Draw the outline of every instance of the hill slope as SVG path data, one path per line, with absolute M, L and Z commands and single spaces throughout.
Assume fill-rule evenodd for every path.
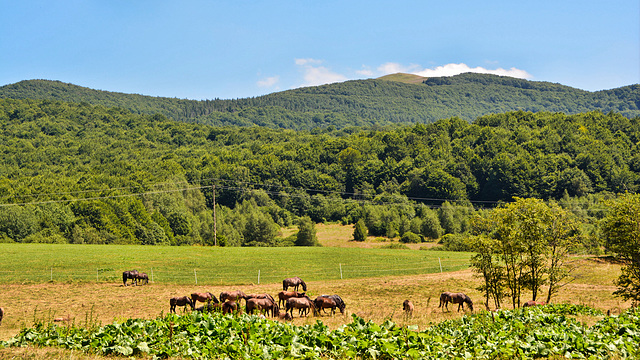
M 530 81 L 493 75 L 468 73 L 451 77 L 429 78 L 420 83 L 406 83 L 417 80 L 400 75 L 378 79 L 350 81 L 320 86 L 294 89 L 254 98 L 227 100 L 206 100 L 202 101 L 157 97 L 101 91 L 55 81 L 39 80 L 30 80 L 0 87 L 0 98 L 29 99 L 45 99 L 126 108 L 134 113 L 147 114 L 159 113 L 178 121 L 218 125 L 250 126 L 255 125 L 277 128 L 304 129 L 332 126 L 339 128 L 354 126 L 384 126 L 393 124 L 428 123 L 455 116 L 470 122 L 479 116 L 516 110 L 558 112 L 570 114 L 599 110 L 606 113 L 613 111 L 630 118 L 640 116 L 640 85 L 633 85 L 605 91 L 590 92 L 552 83 Z

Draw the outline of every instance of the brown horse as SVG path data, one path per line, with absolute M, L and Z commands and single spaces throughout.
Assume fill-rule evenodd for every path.
M 289 287 L 293 287 L 295 291 L 298 291 L 300 285 L 302 285 L 303 291 L 307 292 L 307 287 L 306 283 L 300 278 L 298 277 L 294 277 L 292 278 L 288 278 L 283 280 L 283 291 L 287 291 Z
M 276 310 L 278 306 L 275 302 L 267 298 L 250 298 L 246 300 L 246 309 L 247 313 L 252 314 L 254 310 L 258 310 L 262 313 L 267 315 L 276 316 L 277 311 L 279 313 L 279 308 Z
M 331 314 L 335 316 L 335 309 L 338 308 L 343 315 L 346 307 L 346 306 L 342 300 L 338 295 L 322 295 L 317 297 L 314 301 L 315 311 L 316 314 L 319 314 L 322 309 L 323 313 L 327 308 L 331 308 Z
M 313 301 L 309 297 L 305 295 L 304 297 L 297 297 L 288 299 L 286 303 L 285 311 L 290 313 L 293 318 L 293 309 L 299 309 L 299 316 L 304 315 L 308 316 L 310 308 L 315 312 L 315 306 Z
M 209 304 L 213 301 L 214 303 L 218 303 L 219 301 L 218 300 L 212 293 L 208 292 L 209 293 L 192 293 L 191 296 L 194 305 L 194 307 L 197 302 L 198 301 Z
M 406 316 L 408 317 L 412 317 L 414 309 L 414 307 L 413 303 L 409 300 L 405 300 L 403 303 L 403 311 L 404 311 Z
M 122 275 L 123 283 L 124 286 L 127 286 L 127 280 L 130 279 L 131 279 L 133 283 L 137 285 L 137 278 L 138 274 L 139 274 L 137 270 L 132 270 L 130 271 L 124 271 Z
M 304 292 L 301 293 L 296 291 L 281 291 L 278 295 L 279 300 L 278 305 L 281 306 L 285 306 L 288 299 L 294 297 L 302 297 L 306 296 Z
M 184 296 L 182 297 L 174 297 L 170 299 L 170 312 L 176 313 L 175 312 L 176 305 L 177 306 L 184 306 L 183 312 L 185 310 L 187 305 L 189 305 L 193 311 L 195 306 L 191 298 L 187 297 L 188 296 Z
M 234 301 L 230 300 L 229 300 L 222 303 L 222 311 L 224 314 L 228 314 L 236 312 L 240 312 L 241 310 L 240 306 Z
M 224 291 L 220 293 L 219 298 L 220 302 L 224 302 L 228 300 L 235 301 L 246 298 L 246 294 L 240 290 L 235 290 L 237 291 Z
M 443 292 L 440 297 L 440 303 L 439 307 L 443 307 L 441 306 L 444 305 L 443 310 L 446 308 L 448 312 L 448 303 L 451 302 L 459 305 L 458 310 L 459 312 L 461 308 L 464 310 L 464 304 L 467 304 L 471 311 L 473 311 L 473 303 L 471 299 L 467 295 L 463 293 L 459 293 Z
M 523 307 L 529 307 L 545 305 L 547 304 L 546 302 L 542 301 L 537 302 L 533 300 L 532 300 L 525 302 L 523 305 Z
M 282 320 L 288 321 L 292 321 L 293 318 L 292 317 L 289 313 L 285 312 L 286 313 L 278 313 L 277 317 Z
M 140 281 L 141 285 L 148 284 L 149 280 L 148 275 L 145 273 L 138 273 L 136 276 L 136 285 L 138 280 Z

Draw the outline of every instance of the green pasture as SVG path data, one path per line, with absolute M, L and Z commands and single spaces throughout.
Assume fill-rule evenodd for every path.
M 469 267 L 470 253 L 434 251 L 321 247 L 290 247 L 268 248 L 242 247 L 185 247 L 117 245 L 24 244 L 0 244 L 0 283 L 24 283 L 121 282 L 121 271 L 135 269 L 147 273 L 154 282 L 177 284 L 196 284 L 221 285 L 269 283 L 279 282 L 284 278 L 298 276 L 307 281 L 316 281 L 378 277 L 394 275 L 411 275 L 459 270 Z

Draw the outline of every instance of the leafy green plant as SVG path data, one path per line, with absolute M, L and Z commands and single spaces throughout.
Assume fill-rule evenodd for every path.
M 335 358 L 383 359 L 402 358 L 422 359 L 455 358 L 493 359 L 498 358 L 531 358 L 560 356 L 576 358 L 638 357 L 640 342 L 640 310 L 632 309 L 618 316 L 604 317 L 591 327 L 578 322 L 571 314 L 597 314 L 587 307 L 570 305 L 550 305 L 541 307 L 496 312 L 481 312 L 458 319 L 445 321 L 421 331 L 414 327 L 399 326 L 390 321 L 377 324 L 354 315 L 351 322 L 335 330 L 331 330 L 319 321 L 311 325 L 297 326 L 248 315 L 237 316 L 194 313 L 183 316 L 172 314 L 150 320 L 133 319 L 89 330 L 78 326 L 63 327 L 41 323 L 21 330 L 19 334 L 0 346 L 54 346 L 101 354 L 123 356 L 152 355 L 157 358 L 174 357 L 213 359 L 224 357 L 235 358 L 299 358 L 312 359 Z

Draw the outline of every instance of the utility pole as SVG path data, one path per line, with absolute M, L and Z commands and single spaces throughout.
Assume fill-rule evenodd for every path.
M 213 210 L 214 230 L 214 246 L 217 246 L 217 227 L 216 210 L 215 191 L 215 185 L 213 185 Z

